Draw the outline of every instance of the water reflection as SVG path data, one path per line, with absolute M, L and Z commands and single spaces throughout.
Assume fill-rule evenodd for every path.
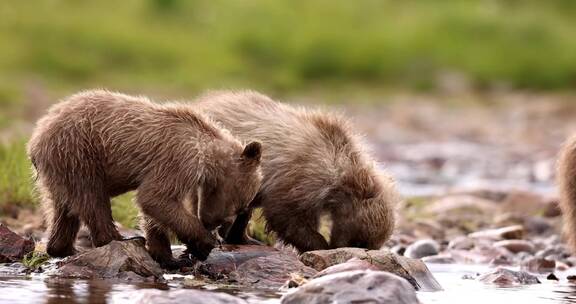
M 484 284 L 474 280 L 462 279 L 465 274 L 475 277 L 477 273 L 482 273 L 488 270 L 487 266 L 467 265 L 438 265 L 430 264 L 428 266 L 445 290 L 438 292 L 421 292 L 417 295 L 423 304 L 443 303 L 452 304 L 468 303 L 472 304 L 501 303 L 516 303 L 529 304 L 536 303 L 563 304 L 576 303 L 576 285 L 568 282 L 563 275 L 560 282 L 548 281 L 542 276 L 542 284 L 507 288 L 501 288 Z M 35 277 L 31 278 L 0 278 L 0 303 L 36 303 L 57 304 L 133 303 L 135 291 L 145 289 L 165 289 L 182 288 L 180 282 L 174 281 L 168 284 L 146 283 L 137 283 L 131 284 L 105 281 L 101 280 L 73 280 Z M 281 294 L 277 292 L 243 289 L 211 289 L 217 292 L 225 292 L 245 299 L 250 303 L 278 303 Z

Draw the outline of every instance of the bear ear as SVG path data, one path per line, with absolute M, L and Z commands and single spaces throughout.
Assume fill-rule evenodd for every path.
M 260 143 L 255 141 L 254 141 L 245 146 L 245 147 L 241 155 L 243 159 L 247 160 L 256 161 L 260 161 L 261 157 L 261 153 L 262 147 Z

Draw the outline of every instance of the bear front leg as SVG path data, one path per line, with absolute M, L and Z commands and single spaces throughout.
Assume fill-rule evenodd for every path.
M 293 246 L 301 253 L 314 250 L 320 250 L 329 249 L 329 245 L 325 238 L 318 232 L 319 215 L 311 210 L 307 213 L 299 213 L 295 214 L 288 205 L 287 208 L 275 206 L 273 210 L 264 208 L 264 215 L 272 231 L 276 232 L 284 242 Z
M 162 268 L 170 270 L 179 269 L 183 267 L 190 267 L 195 264 L 192 260 L 185 258 L 175 259 L 172 254 L 170 241 L 167 230 L 159 224 L 151 217 L 144 215 L 142 215 L 141 227 L 145 233 L 148 252 L 155 261 L 159 263 Z
M 250 209 L 238 214 L 235 219 L 233 223 L 227 223 L 223 224 L 219 231 L 220 236 L 223 238 L 226 244 L 231 244 L 238 245 L 243 244 L 258 245 L 262 245 L 264 244 L 248 236 L 247 229 L 252 213 L 253 209 Z
M 145 188 L 138 189 L 137 197 L 137 201 L 143 213 L 152 218 L 162 226 L 171 230 L 175 233 L 178 239 L 187 246 L 187 251 L 200 260 L 206 260 L 209 254 L 216 244 L 216 238 L 208 231 L 207 231 L 198 218 L 187 211 L 178 199 L 168 195 L 162 196 L 156 191 L 151 191 Z

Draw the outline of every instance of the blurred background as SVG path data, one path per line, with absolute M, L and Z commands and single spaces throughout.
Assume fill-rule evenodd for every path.
M 34 123 L 51 104 L 79 90 L 101 88 L 148 95 L 157 100 L 190 100 L 206 89 L 237 88 L 257 89 L 279 100 L 322 106 L 346 113 L 364 134 L 378 161 L 396 177 L 409 206 L 418 204 L 417 198 L 443 195 L 460 191 L 489 191 L 493 197 L 520 191 L 543 197 L 542 202 L 555 198 L 553 182 L 555 155 L 563 140 L 576 128 L 574 94 L 576 82 L 576 2 L 569 0 L 446 0 L 442 1 L 342 0 L 301 0 L 279 1 L 251 0 L 126 0 L 122 1 L 54 0 L 2 0 L 0 4 L 0 214 L 14 225 L 31 222 L 39 225 L 24 146 Z M 127 227 L 133 227 L 136 213 L 127 195 L 115 201 L 115 218 Z

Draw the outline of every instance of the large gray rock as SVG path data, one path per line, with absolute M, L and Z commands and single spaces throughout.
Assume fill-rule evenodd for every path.
M 154 289 L 145 289 L 134 292 L 131 302 L 139 304 L 168 304 L 172 303 L 187 304 L 246 304 L 246 301 L 228 294 L 190 289 L 172 290 L 167 291 Z
M 315 275 L 317 271 L 303 264 L 293 252 L 289 251 L 281 251 L 268 246 L 250 245 L 226 245 L 221 248 L 213 250 L 206 261 L 202 262 L 197 265 L 197 272 L 213 280 L 229 284 L 239 285 L 267 289 L 277 289 L 282 286 L 294 276 L 309 278 Z
M 0 263 L 16 262 L 21 260 L 26 254 L 33 251 L 35 247 L 35 245 L 33 241 L 24 238 L 13 232 L 6 226 L 0 223 Z
M 325 303 L 375 303 L 398 304 L 415 304 L 419 303 L 414 288 L 405 280 L 399 277 L 389 273 L 381 271 L 349 271 L 328 275 L 314 279 L 290 293 L 282 297 L 281 304 L 306 303 L 312 303 L 316 304 Z
M 162 280 L 163 271 L 160 267 L 149 255 L 144 246 L 144 242 L 138 238 L 133 240 L 117 241 L 113 241 L 107 245 L 89 250 L 83 253 L 69 257 L 57 263 L 57 268 L 48 275 L 69 278 L 80 278 L 84 279 L 103 278 L 110 279 L 108 278 L 122 279 L 134 281 L 155 280 Z
M 355 258 L 365 261 L 374 266 L 379 270 L 389 272 L 401 277 L 408 281 L 416 290 L 429 291 L 443 290 L 436 280 L 422 261 L 397 255 L 387 250 L 368 250 L 360 248 L 339 248 L 337 249 L 312 251 L 303 253 L 299 258 L 304 264 L 317 270 L 321 271 L 331 266 L 348 262 L 350 259 Z

